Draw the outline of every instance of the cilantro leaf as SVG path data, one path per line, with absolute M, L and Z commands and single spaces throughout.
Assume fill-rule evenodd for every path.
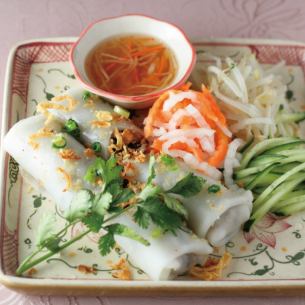
M 92 201 L 94 197 L 93 193 L 89 190 L 83 190 L 77 191 L 77 193 L 72 200 L 69 205 L 68 209 L 65 211 L 64 216 L 69 222 L 73 222 L 74 220 L 83 218 L 85 216 L 90 212 L 92 205 Z
M 45 247 L 52 252 L 56 253 L 55 252 L 59 249 L 59 244 L 61 240 L 61 238 L 53 236 L 49 238 L 44 241 L 43 246 Z
M 123 167 L 119 165 L 117 165 L 115 156 L 113 154 L 105 163 L 105 168 L 102 169 L 102 177 L 105 182 L 107 185 L 113 181 L 122 181 L 121 173 L 123 169 Z
M 141 206 L 149 216 L 153 223 L 155 224 L 166 231 L 170 231 L 173 233 L 182 226 L 183 223 L 181 215 L 170 209 L 165 205 L 159 197 L 150 197 L 145 201 L 141 203 Z
M 101 195 L 94 197 L 96 198 L 94 201 L 92 209 L 93 211 L 102 216 L 105 215 L 109 208 L 112 201 L 112 195 L 108 192 L 107 192 L 100 194 Z
M 101 255 L 104 256 L 110 253 L 111 251 L 115 246 L 115 241 L 114 236 L 112 233 L 108 232 L 108 233 L 104 235 L 99 238 L 98 247 Z
M 108 232 L 113 234 L 114 235 L 118 235 L 126 237 L 132 239 L 141 243 L 146 246 L 149 246 L 150 244 L 147 240 L 140 235 L 131 228 L 127 226 L 122 224 L 117 223 L 108 226 L 104 229 L 108 230 Z
M 92 214 L 88 215 L 82 219 L 82 222 L 92 231 L 96 233 L 100 231 L 101 228 L 104 220 L 103 216 L 100 215 L 96 213 L 90 213 Z
M 115 181 L 122 182 L 121 174 L 123 167 L 116 164 L 116 160 L 114 156 L 112 156 L 107 160 L 106 161 L 101 158 L 96 158 L 93 163 L 89 166 L 84 178 L 87 181 L 94 184 L 97 178 L 101 178 L 102 179 L 104 183 L 104 187 Z
M 43 214 L 38 225 L 36 233 L 36 244 L 39 248 L 39 246 L 44 246 L 45 242 L 50 238 L 54 237 L 55 231 L 55 225 L 56 219 L 54 214 L 46 213 L 44 214 Z
M 151 184 L 147 184 L 138 196 L 141 199 L 145 201 L 148 198 L 156 195 L 162 191 L 162 190 L 159 186 L 155 186 Z
M 165 205 L 170 209 L 176 212 L 181 215 L 185 218 L 187 219 L 188 218 L 188 214 L 187 211 L 182 203 L 177 199 L 173 197 L 166 194 L 162 194 L 162 196 L 164 200 Z
M 145 229 L 147 229 L 149 225 L 150 221 L 150 215 L 142 208 L 140 207 L 139 206 L 133 216 L 134 221 L 141 227 Z
M 176 159 L 168 155 L 162 155 L 160 159 L 160 161 L 161 161 L 164 166 L 165 164 L 166 169 L 171 170 L 169 171 L 174 171 L 178 169 L 178 165 L 177 164 Z
M 149 160 L 148 175 L 147 184 L 151 184 L 152 180 L 154 179 L 156 175 L 155 172 L 155 168 L 154 168 L 156 160 L 154 156 L 152 155 L 151 155 Z
M 194 173 L 190 173 L 186 175 L 186 176 L 176 183 L 177 184 L 166 192 L 168 193 L 172 193 L 180 195 L 184 197 L 191 197 L 195 195 L 201 191 L 204 183 L 206 181 L 202 178 L 193 174 Z
M 110 184 L 109 184 L 105 191 L 109 192 L 113 196 L 112 205 L 114 206 L 120 203 L 125 202 L 126 202 L 131 199 L 134 195 L 133 191 L 128 188 L 122 188 L 122 187 L 119 182 L 114 182 Z
M 134 192 L 131 190 L 127 188 L 123 189 L 118 193 L 113 202 L 114 204 L 118 204 L 120 203 L 129 201 L 134 195 Z

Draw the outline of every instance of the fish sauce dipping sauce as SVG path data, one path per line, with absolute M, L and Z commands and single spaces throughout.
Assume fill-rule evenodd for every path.
M 177 71 L 177 62 L 174 54 L 166 44 L 158 39 L 151 36 L 132 34 L 133 35 L 114 36 L 98 43 L 89 53 L 86 58 L 85 65 L 85 69 L 88 77 L 96 87 L 112 93 L 129 96 L 144 95 L 166 87 L 172 83 Z
M 192 45 L 182 30 L 171 24 L 151 17 L 140 15 L 126 15 L 117 17 L 103 19 L 89 25 L 81 34 L 79 38 L 74 44 L 70 52 L 70 61 L 76 77 L 85 89 L 106 99 L 112 103 L 130 109 L 138 109 L 150 107 L 158 97 L 167 90 L 179 87 L 185 83 L 191 73 L 196 61 L 196 54 Z M 97 64 L 90 66 L 90 62 L 95 56 Z

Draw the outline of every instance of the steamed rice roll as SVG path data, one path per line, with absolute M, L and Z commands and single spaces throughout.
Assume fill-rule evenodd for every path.
M 88 158 L 86 154 L 86 149 L 72 137 L 67 134 L 60 133 L 61 127 L 52 121 L 52 125 L 45 126 L 45 118 L 41 115 L 22 120 L 15 124 L 6 135 L 4 139 L 4 148 L 20 165 L 25 171 L 31 175 L 36 181 L 40 182 L 56 203 L 63 212 L 68 208 L 70 203 L 78 190 L 84 188 L 94 190 L 93 186 L 84 182 L 83 178 L 91 161 L 94 157 Z M 193 234 L 189 234 L 179 230 L 176 235 L 168 233 L 158 238 L 152 238 L 153 224 L 147 231 L 141 228 L 127 215 L 122 215 L 115 221 L 129 226 L 149 241 L 151 245 L 145 246 L 138 242 L 130 239 L 119 236 L 115 237 L 117 242 L 125 251 L 133 262 L 147 273 L 150 278 L 154 280 L 168 280 L 186 272 L 190 266 L 194 258 L 202 263 L 212 250 L 205 239 L 200 239 Z M 63 136 L 66 141 L 66 145 L 64 149 L 53 148 L 54 140 L 59 136 Z
M 12 127 L 4 138 L 4 148 L 19 164 L 22 169 L 23 169 L 45 188 L 58 205 L 60 209 L 64 210 L 69 204 L 78 189 L 89 187 L 83 178 L 90 163 L 90 159 L 85 156 L 85 148 L 71 136 L 60 132 L 61 127 L 53 122 L 52 126 L 45 126 L 45 119 L 42 115 L 38 115 L 21 120 Z M 65 147 L 61 149 L 54 148 L 54 140 L 63 138 L 66 143 Z
M 120 131 L 127 130 L 131 131 L 135 138 L 138 138 L 142 136 L 142 132 L 132 121 L 121 116 L 114 112 L 112 106 L 106 102 L 102 101 L 99 97 L 92 95 L 84 101 L 83 97 L 85 92 L 84 89 L 79 88 L 69 90 L 63 95 L 54 98 L 50 101 L 38 103 L 37 111 L 49 116 L 53 116 L 64 124 L 67 120 L 72 119 L 79 125 L 81 133 L 81 140 L 85 145 L 89 146 L 96 142 L 101 144 L 102 148 L 102 156 L 105 158 L 109 157 L 108 147 L 110 143 L 110 139 L 116 127 Z
M 253 197 L 251 191 L 247 191 L 243 189 L 238 189 L 231 190 L 226 188 L 216 181 L 196 171 L 190 169 L 182 162 L 176 161 L 177 166 L 176 170 L 165 168 L 160 160 L 155 166 L 156 172 L 156 177 L 153 181 L 166 190 L 170 189 L 180 180 L 191 171 L 197 175 L 203 177 L 206 181 L 205 185 L 200 193 L 190 198 L 180 198 L 188 212 L 189 216 L 189 227 L 200 237 L 205 238 L 214 246 L 222 246 L 232 238 L 240 229 L 243 223 L 249 218 L 252 208 L 252 201 Z M 142 163 L 132 162 L 132 166 L 133 170 L 132 174 L 135 179 L 143 182 L 147 180 L 148 166 L 148 162 Z M 215 193 L 209 192 L 208 187 L 215 184 L 220 189 Z
M 138 242 L 122 236 L 115 236 L 115 240 L 128 255 L 132 262 L 145 271 L 148 276 L 153 280 L 169 280 L 186 273 L 195 262 L 204 263 L 208 256 L 213 250 L 205 239 L 199 239 L 196 235 L 177 230 L 176 235 L 170 233 L 166 233 L 158 237 L 152 237 L 155 226 L 151 224 L 148 229 L 142 229 L 127 215 L 120 215 L 117 221 L 131 228 L 143 237 L 150 242 L 150 246 L 146 246 Z

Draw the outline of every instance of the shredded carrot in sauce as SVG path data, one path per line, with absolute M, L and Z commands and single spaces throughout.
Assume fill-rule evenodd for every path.
M 162 42 L 154 38 L 140 35 L 128 35 L 122 36 L 112 37 L 103 41 L 90 51 L 85 62 L 85 70 L 90 80 L 98 87 L 111 93 L 126 95 L 140 95 L 147 94 L 167 86 L 171 83 L 176 74 L 177 66 L 176 59 L 173 52 Z
M 232 257 L 230 253 L 226 252 L 225 252 L 223 256 L 219 259 L 211 258 L 210 257 L 204 265 L 205 266 L 193 266 L 189 272 L 190 275 L 194 277 L 199 279 L 208 281 L 217 280 L 221 279 L 222 277 L 223 270 L 230 264 Z

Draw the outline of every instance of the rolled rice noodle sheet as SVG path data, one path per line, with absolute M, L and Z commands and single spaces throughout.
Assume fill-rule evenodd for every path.
M 19 164 L 21 168 L 35 179 L 39 184 L 45 188 L 58 205 L 61 210 L 67 208 L 77 189 L 89 187 L 83 180 L 90 161 L 84 156 L 84 147 L 72 137 L 67 134 L 63 134 L 67 142 L 66 148 L 70 149 L 81 159 L 71 161 L 65 160 L 59 155 L 59 150 L 52 147 L 52 141 L 60 129 L 58 125 L 52 126 L 52 130 L 54 130 L 54 135 L 35 139 L 34 143 L 30 144 L 30 137 L 35 134 L 44 127 L 45 119 L 42 115 L 38 115 L 21 120 L 12 127 L 4 138 L 4 148 Z M 71 187 L 66 187 L 70 179 Z M 39 145 L 34 149 L 35 144 Z
M 83 154 L 85 148 L 69 135 L 63 134 L 67 141 L 67 147 L 73 150 L 81 159 L 73 161 L 66 161 L 61 158 L 59 154 L 59 150 L 52 148 L 52 140 L 56 134 L 56 130 L 58 126 L 54 126 L 54 135 L 35 139 L 35 143 L 40 144 L 35 149 L 29 142 L 29 138 L 40 130 L 45 127 L 45 118 L 41 115 L 22 120 L 13 126 L 5 137 L 4 142 L 4 148 L 20 165 L 29 174 L 37 181 L 41 183 L 45 189 L 53 198 L 61 210 L 65 211 L 78 190 L 81 188 L 94 189 L 82 181 L 91 160 L 87 160 Z M 137 241 L 132 240 L 121 236 L 116 236 L 116 241 L 125 251 L 134 264 L 140 267 L 152 280 L 166 280 L 171 279 L 188 271 L 190 266 L 194 262 L 204 263 L 208 254 L 212 253 L 212 248 L 205 239 L 200 239 L 194 235 L 179 230 L 176 235 L 168 233 L 157 238 L 151 236 L 155 227 L 152 224 L 148 230 L 140 228 L 132 219 L 131 216 L 122 214 L 115 222 L 127 225 L 150 242 L 150 246 L 145 246 Z M 56 170 L 61 167 L 71 178 L 71 188 L 67 189 L 67 183 L 62 174 Z
M 63 123 L 71 118 L 77 122 L 81 130 L 81 138 L 84 143 L 89 146 L 95 142 L 99 142 L 103 149 L 102 154 L 105 158 L 109 157 L 108 148 L 113 131 L 117 128 L 120 131 L 127 129 L 129 129 L 138 134 L 142 134 L 142 131 L 131 121 L 122 117 L 117 118 L 117 116 L 112 119 L 108 114 L 114 114 L 113 106 L 101 100 L 90 99 L 90 102 L 83 101 L 84 89 L 80 88 L 68 90 L 62 97 L 57 97 L 49 102 L 47 104 L 53 104 L 55 108 L 48 107 L 47 105 L 45 114 L 51 114 Z M 104 122 L 99 115 L 102 112 L 106 113 Z M 44 102 L 37 106 L 40 111 L 45 111 L 39 105 L 43 105 Z M 101 125 L 92 123 L 95 121 L 100 121 Z M 69 103 L 73 102 L 73 107 L 69 107 Z M 57 105 L 63 106 L 61 109 Z
M 188 198 L 180 198 L 189 214 L 189 225 L 194 232 L 201 238 L 206 238 L 212 245 L 219 246 L 223 245 L 239 231 L 242 225 L 250 216 L 252 208 L 252 203 L 253 197 L 251 191 L 247 191 L 243 189 L 235 188 L 231 190 L 226 188 L 216 181 L 198 172 L 191 170 L 182 162 L 177 162 L 179 169 L 175 170 L 167 170 L 159 163 L 155 166 L 156 172 L 156 177 L 154 182 L 166 190 L 171 188 L 191 171 L 197 175 L 203 177 L 206 181 L 202 191 L 195 196 Z M 133 163 L 135 179 L 143 182 L 147 180 L 148 163 Z M 216 193 L 209 193 L 207 189 L 211 184 L 217 184 L 221 189 Z
M 129 215 L 121 215 L 116 220 L 116 222 L 126 225 L 134 230 L 151 243 L 148 247 L 138 242 L 125 237 L 116 235 L 115 240 L 128 255 L 130 260 L 141 269 L 153 280 L 169 280 L 174 278 L 187 272 L 192 264 L 198 262 L 202 264 L 206 261 L 208 254 L 212 253 L 213 250 L 205 239 L 199 239 L 197 236 L 178 230 L 176 236 L 171 233 L 167 233 L 158 237 L 151 237 L 155 226 L 151 225 L 148 229 L 142 229 L 135 223 Z

